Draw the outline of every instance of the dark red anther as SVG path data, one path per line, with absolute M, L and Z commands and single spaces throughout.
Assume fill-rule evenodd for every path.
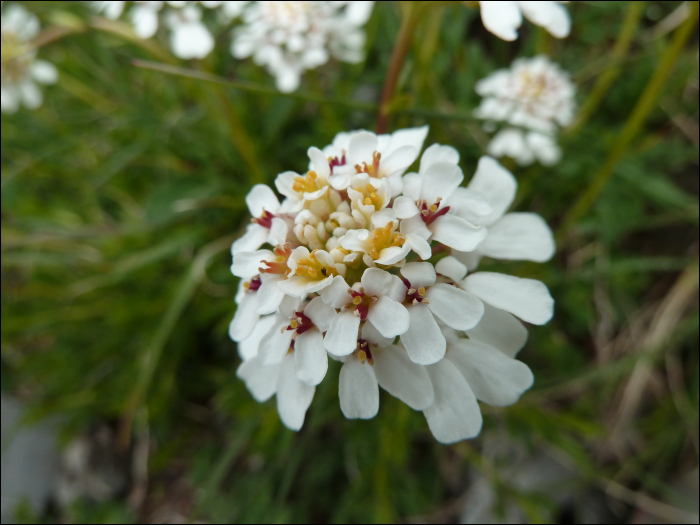
M 275 216 L 271 213 L 263 209 L 263 211 L 260 217 L 251 219 L 251 222 L 258 224 L 266 228 L 270 229 L 271 227 L 272 220 Z
M 259 275 L 258 274 L 249 281 L 248 290 L 249 291 L 257 292 L 260 287 L 262 283 Z
M 330 160 L 329 164 L 331 172 L 332 174 L 335 166 L 342 166 L 346 164 L 346 157 L 344 153 L 343 152 L 342 158 L 338 160 L 338 157 L 334 157 Z
M 420 216 L 426 225 L 427 226 L 433 222 L 439 217 L 445 215 L 449 211 L 450 207 L 448 206 L 441 207 L 441 202 L 439 201 L 429 207 L 427 203 L 423 202 L 420 208 Z M 432 210 L 433 207 L 436 210 Z

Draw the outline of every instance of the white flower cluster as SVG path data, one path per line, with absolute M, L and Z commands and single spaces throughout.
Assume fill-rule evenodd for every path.
M 19 5 L 12 4 L 2 8 L 1 21 L 1 47 L 2 51 L 1 76 L 1 111 L 8 113 L 15 113 L 21 104 L 30 109 L 37 109 L 43 103 L 43 95 L 37 84 L 52 84 L 57 81 L 58 73 L 54 65 L 46 61 L 36 59 L 36 52 L 30 41 L 39 33 L 40 25 L 38 18 Z
M 259 1 L 249 3 L 242 15 L 243 24 L 235 29 L 231 50 L 232 54 L 239 59 L 252 57 L 256 64 L 263 66 L 275 77 L 278 89 L 283 92 L 291 92 L 297 89 L 303 72 L 326 63 L 331 55 L 342 61 L 356 63 L 362 60 L 365 41 L 365 34 L 362 28 L 370 16 L 374 2 L 366 1 Z
M 491 157 L 482 157 L 470 184 L 465 188 L 457 150 L 437 143 L 423 151 L 417 173 L 404 173 L 420 155 L 428 129 L 421 127 L 378 136 L 365 130 L 339 134 L 327 148 L 309 148 L 310 169 L 304 174 L 282 172 L 274 182 L 283 199 L 282 204 L 268 186 L 256 184 L 245 198 L 253 218 L 244 236 L 232 244 L 232 273 L 242 279 L 236 298 L 238 307 L 229 330 L 243 360 L 236 374 L 260 403 L 276 394 L 278 411 L 285 426 L 300 430 L 316 388 L 328 372 L 328 357 L 343 362 L 339 380 L 340 408 L 347 418 L 373 418 L 379 410 L 379 386 L 425 415 L 432 433 L 440 442 L 449 443 L 476 436 L 483 422 L 477 400 L 497 406 L 513 404 L 534 380 L 528 367 L 514 358 L 528 337 L 521 320 L 544 325 L 553 315 L 553 300 L 543 282 L 490 272 L 467 273 L 482 256 L 543 261 L 554 255 L 553 234 L 543 219 L 534 213 L 506 213 L 517 191 L 514 177 Z
M 571 123 L 574 115 L 576 89 L 568 74 L 544 55 L 531 58 L 515 59 L 510 69 L 498 70 L 476 84 L 475 89 L 484 98 L 474 114 L 478 118 L 484 119 L 492 123 L 502 122 L 507 125 L 497 133 L 488 147 L 488 152 L 497 157 L 508 156 L 514 159 L 521 165 L 528 165 L 536 160 L 545 165 L 554 165 L 561 159 L 561 151 L 556 142 L 555 136 L 558 129 Z
M 181 59 L 200 59 L 205 57 L 214 49 L 214 38 L 202 19 L 203 12 L 200 6 L 209 9 L 220 9 L 220 13 L 225 20 L 230 20 L 239 14 L 242 2 L 220 1 L 176 1 L 134 1 L 128 10 L 128 14 L 136 34 L 141 38 L 146 39 L 152 37 L 158 31 L 160 14 L 164 11 L 164 21 L 170 31 L 170 43 L 173 54 Z M 127 1 L 100 0 L 92 2 L 93 8 L 110 19 L 118 19 L 127 9 Z
M 503 40 L 512 41 L 518 38 L 517 30 L 522 23 L 523 15 L 533 23 L 544 28 L 556 38 L 563 38 L 569 35 L 571 27 L 571 21 L 567 10 L 561 4 L 569 3 L 564 1 L 512 1 L 479 1 L 481 16 L 485 28 Z

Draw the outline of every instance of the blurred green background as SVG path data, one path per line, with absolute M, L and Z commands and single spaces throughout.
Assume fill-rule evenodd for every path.
M 405 5 L 378 2 L 368 25 L 367 61 L 357 66 L 333 62 L 306 74 L 298 94 L 276 94 L 272 79 L 259 66 L 230 57 L 228 30 L 217 35 L 217 50 L 200 63 L 172 59 L 163 40 L 138 41 L 125 36 L 126 23 L 95 20 L 84 2 L 30 2 L 25 6 L 41 18 L 43 27 L 71 27 L 39 52 L 60 70 L 58 85 L 46 88 L 41 109 L 2 116 L 2 391 L 28 404 L 27 423 L 58 415 L 62 444 L 103 431 L 128 480 L 114 496 L 98 502 L 86 498 L 39 516 L 20 508 L 21 519 L 51 522 L 197 522 L 436 522 L 468 520 L 476 502 L 488 501 L 492 519 L 582 523 L 596 504 L 607 521 L 647 523 L 697 521 L 698 423 L 698 64 L 697 5 L 677 28 L 667 22 L 682 2 L 575 2 L 568 4 L 573 29 L 568 39 L 556 40 L 526 20 L 515 43 L 503 42 L 483 29 L 477 10 L 456 2 L 431 3 L 418 26 L 391 106 L 390 129 L 430 124 L 428 141 L 456 146 L 468 181 L 489 138 L 469 113 L 480 103 L 473 84 L 516 58 L 545 53 L 571 74 L 579 89 L 580 121 L 560 136 L 564 157 L 558 166 L 521 168 L 505 160 L 520 183 L 515 210 L 541 213 L 557 233 L 558 254 L 546 264 L 483 261 L 481 268 L 544 280 L 556 301 L 556 316 L 546 327 L 530 327 L 530 341 L 519 357 L 535 372 L 535 386 L 508 409 L 484 406 L 484 428 L 479 438 L 447 447 L 433 440 L 423 416 L 382 392 L 379 416 L 370 421 L 346 421 L 338 407 L 336 362 L 318 389 L 301 433 L 290 432 L 280 423 L 274 403 L 257 404 L 234 374 L 240 360 L 226 330 L 235 310 L 236 279 L 230 274 L 230 245 L 248 221 L 244 196 L 255 182 L 271 183 L 280 171 L 305 169 L 307 147 L 328 145 L 338 131 L 374 128 L 380 94 Z M 162 64 L 159 71 L 135 66 L 134 59 Z M 524 473 L 542 473 L 545 482 L 522 481 Z M 553 464 L 567 475 L 548 475 Z

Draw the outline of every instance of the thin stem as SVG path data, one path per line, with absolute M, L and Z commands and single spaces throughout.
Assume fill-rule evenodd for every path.
M 366 111 L 377 111 L 377 105 L 340 99 L 329 98 L 316 95 L 297 92 L 289 93 L 283 93 L 278 91 L 274 88 L 250 82 L 232 80 L 205 72 L 183 68 L 166 64 L 134 59 L 132 65 L 139 68 L 152 70 L 167 74 L 181 76 L 225 85 L 235 89 L 278 96 L 293 98 L 309 102 L 339 105 L 345 106 L 354 109 Z
M 666 81 L 673 69 L 679 56 L 698 21 L 698 2 L 692 2 L 692 13 L 675 33 L 672 41 L 658 61 L 658 66 L 638 101 L 602 167 L 594 177 L 592 183 L 574 205 L 560 227 L 560 235 L 564 232 L 575 222 L 582 217 L 594 202 L 611 177 L 616 166 L 624 156 L 629 145 L 639 132 L 647 117 L 654 107 L 657 99 L 661 93 Z
M 394 47 L 383 89 L 379 109 L 376 126 L 376 133 L 384 133 L 387 127 L 389 114 L 391 110 L 390 104 L 394 94 L 400 74 L 408 54 L 416 26 L 419 20 L 418 16 L 420 9 L 419 3 L 409 2 L 403 2 L 404 11 L 400 29 Z
M 568 135 L 573 135 L 582 127 L 599 106 L 613 82 L 622 70 L 621 64 L 626 58 L 631 44 L 637 32 L 642 14 L 646 3 L 642 1 L 629 2 L 625 18 L 620 33 L 610 56 L 611 61 L 607 69 L 602 72 L 578 114 L 575 121 L 563 132 Z

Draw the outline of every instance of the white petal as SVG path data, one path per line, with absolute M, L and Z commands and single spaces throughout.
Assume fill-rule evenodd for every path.
M 380 349 L 373 353 L 374 363 L 374 371 L 379 385 L 385 390 L 402 401 L 415 410 L 424 410 L 432 404 L 434 399 L 433 388 L 427 372 L 423 366 L 417 365 L 410 360 L 405 350 L 398 346 L 391 346 Z
M 400 278 L 396 275 L 392 275 L 392 283 L 390 288 L 386 295 L 390 298 L 397 302 L 401 303 L 405 300 L 407 289 Z
M 327 331 L 336 314 L 335 309 L 325 303 L 321 297 L 314 297 L 305 308 L 303 313 L 308 317 L 309 317 L 316 327 L 322 332 Z
M 40 89 L 32 81 L 26 80 L 20 87 L 23 104 L 29 109 L 36 109 L 42 105 L 43 101 L 43 95 Z
M 401 341 L 405 347 L 411 361 L 420 365 L 427 365 L 436 363 L 445 356 L 446 348 L 446 341 L 440 330 L 438 325 L 428 307 L 422 304 L 416 304 L 407 306 L 410 318 L 410 324 L 409 329 L 405 333 L 401 335 Z
M 293 331 L 286 329 L 289 323 L 288 319 L 280 321 L 280 316 L 278 316 L 278 320 L 271 328 L 263 339 L 260 344 L 258 353 L 264 365 L 273 365 L 281 362 L 288 353 L 292 341 Z
M 260 343 L 275 323 L 276 321 L 276 316 L 271 315 L 260 318 L 250 336 L 237 344 L 238 353 L 242 360 L 248 360 L 257 356 Z
M 446 199 L 450 197 L 455 190 L 461 183 L 464 179 L 464 175 L 458 165 L 443 161 L 431 164 L 423 175 L 420 197 L 430 205 L 438 201 L 438 198 Z
M 472 271 L 476 270 L 483 256 L 478 251 L 472 252 L 462 252 L 455 250 L 451 250 L 452 254 L 462 263 L 467 266 L 468 270 Z
M 409 327 L 409 314 L 404 306 L 386 296 L 380 296 L 378 301 L 370 306 L 367 318 L 377 329 L 383 336 L 390 338 L 404 333 Z
M 522 362 L 511 358 L 486 344 L 474 341 L 464 340 L 461 344 L 455 347 L 451 347 L 447 357 L 464 376 L 477 399 L 494 406 L 507 406 L 517 402 L 523 392 L 532 386 L 534 379 L 533 375 L 529 368 Z
M 433 314 L 434 314 L 442 321 L 449 326 L 457 330 L 467 330 L 473 328 L 479 322 L 483 315 L 484 309 L 483 303 L 475 296 L 457 287 L 442 283 L 437 283 L 426 292 L 426 296 L 429 300 L 428 306 Z
M 328 368 L 328 360 L 326 352 L 323 345 L 323 337 L 317 329 L 312 328 L 301 334 L 295 340 L 295 345 L 294 356 L 296 368 L 296 374 L 297 378 L 312 386 L 319 384 L 325 376 Z
M 446 162 L 454 164 L 458 164 L 459 162 L 460 156 L 458 152 L 454 147 L 437 144 L 433 144 L 425 150 L 421 158 L 419 173 L 424 174 L 430 165 L 439 162 Z
M 278 191 L 283 195 L 291 199 L 296 200 L 298 199 L 298 192 L 293 190 L 294 178 L 301 176 L 295 172 L 287 171 L 279 174 L 278 175 L 275 180 L 275 185 Z
M 332 283 L 321 292 L 321 297 L 324 302 L 333 308 L 339 308 L 350 302 L 352 298 L 348 292 L 349 287 L 342 276 L 334 276 Z
M 431 263 L 423 262 L 415 262 L 411 263 L 408 263 L 402 267 L 400 271 L 401 275 L 409 281 L 412 288 L 428 287 L 433 285 L 436 280 L 436 273 L 435 269 Z
M 472 329 L 466 332 L 471 339 L 485 343 L 499 350 L 510 357 L 515 357 L 519 350 L 523 348 L 528 338 L 528 332 L 526 328 L 519 320 L 509 313 L 485 303 L 484 315 L 478 324 Z
M 432 250 L 430 244 L 425 240 L 419 236 L 414 234 L 410 234 L 405 237 L 406 244 L 408 244 L 412 250 L 420 256 L 422 260 L 429 259 L 432 255 Z
M 339 379 L 339 394 L 341 410 L 347 419 L 371 419 L 377 414 L 379 406 L 379 393 L 377 381 L 373 368 L 367 361 L 363 364 L 357 358 L 350 358 L 341 369 Z
M 271 226 L 267 240 L 268 243 L 274 246 L 283 245 L 286 241 L 288 233 L 288 226 L 285 220 L 278 217 L 274 217 L 271 222 Z
M 271 188 L 264 184 L 255 184 L 246 196 L 245 200 L 252 217 L 260 217 L 264 210 L 270 213 L 276 213 L 280 206 L 279 201 Z
M 545 28 L 551 34 L 557 38 L 563 38 L 569 35 L 571 27 L 571 22 L 568 12 L 565 7 L 558 2 L 550 1 L 518 1 L 519 4 L 525 17 L 532 22 Z
M 242 299 L 236 310 L 234 317 L 229 326 L 229 335 L 231 339 L 237 342 L 243 341 L 249 337 L 253 331 L 260 315 L 256 313 L 257 302 L 258 302 L 257 294 L 253 292 L 249 292 L 244 294 Z
M 366 294 L 380 296 L 386 294 L 392 285 L 392 275 L 386 271 L 376 268 L 370 268 L 365 270 L 361 278 L 361 282 Z
M 375 264 L 388 265 L 393 265 L 398 263 L 406 257 L 411 250 L 410 245 L 404 244 L 402 247 L 394 246 L 383 249 L 379 252 L 380 257 L 374 261 Z
M 387 155 L 392 153 L 402 147 L 409 146 L 416 150 L 416 155 L 420 152 L 430 127 L 426 125 L 421 127 L 414 128 L 410 128 L 399 130 L 391 134 L 391 138 L 389 143 L 385 150 L 382 150 L 382 154 Z
M 443 258 L 436 264 L 435 269 L 436 272 L 451 279 L 459 284 L 463 280 L 467 273 L 467 266 L 466 266 L 456 258 L 452 256 L 448 256 Z
M 415 201 L 420 199 L 420 191 L 422 182 L 422 178 L 419 174 L 415 173 L 408 173 L 402 177 L 403 192 L 404 196 L 408 196 Z
M 31 75 L 36 81 L 45 84 L 53 84 L 57 82 L 58 78 L 58 72 L 55 66 L 49 62 L 42 60 L 35 60 L 31 67 Z
M 367 245 L 370 231 L 364 229 L 360 229 L 356 230 L 350 230 L 341 238 L 341 246 L 346 250 L 363 252 L 367 249 Z
M 509 213 L 489 228 L 488 237 L 478 246 L 478 251 L 482 254 L 493 258 L 515 260 L 526 260 L 542 262 L 549 260 L 555 254 L 555 245 L 552 231 L 542 217 L 533 213 Z
M 494 210 L 483 195 L 471 189 L 459 187 L 451 195 L 446 204 L 450 206 L 450 213 L 459 216 L 464 219 L 475 224 L 481 224 L 484 218 L 488 219 Z
M 356 317 L 352 311 L 342 311 L 335 316 L 324 338 L 324 347 L 328 352 L 337 356 L 344 356 L 352 354 L 355 350 L 357 346 L 357 339 L 360 322 L 360 317 Z
M 382 158 L 380 165 L 380 173 L 382 177 L 388 177 L 392 175 L 402 175 L 405 171 L 415 160 L 419 154 L 419 150 L 409 146 L 403 146 Z
M 475 437 L 480 433 L 482 422 L 481 412 L 473 392 L 462 375 L 448 359 L 443 360 L 426 368 L 432 382 L 434 393 L 434 402 L 424 413 L 430 429 L 436 439 L 441 443 L 448 444 Z
M 152 37 L 155 33 L 158 27 L 158 13 L 149 7 L 135 6 L 131 12 L 131 16 L 135 32 L 140 38 L 145 39 Z
M 483 195 L 491 206 L 493 210 L 491 214 L 481 219 L 480 224 L 487 226 L 492 224 L 503 216 L 512 203 L 516 193 L 517 183 L 513 175 L 492 157 L 482 156 L 479 161 L 476 172 L 469 184 L 468 189 L 473 190 Z
M 276 86 L 282 93 L 289 93 L 295 91 L 299 87 L 301 80 L 301 72 L 299 68 L 290 66 L 286 64 L 284 66 L 280 65 L 281 66 L 274 70 Z
M 19 98 L 17 90 L 9 87 L 2 87 L 1 92 L 1 96 L 0 98 L 2 111 L 8 113 L 12 113 L 16 112 L 19 107 Z
M 347 157 L 347 163 L 352 166 L 356 164 L 361 164 L 362 162 L 371 163 L 373 158 L 372 155 L 377 149 L 378 142 L 375 134 L 366 131 L 362 131 L 353 136 L 350 142 Z
M 261 265 L 261 261 L 266 260 L 274 260 L 275 254 L 268 250 L 259 250 L 255 252 L 240 252 L 235 254 L 233 258 L 233 264 L 231 268 L 233 275 L 244 279 L 248 279 L 258 274 Z
M 414 200 L 407 196 L 403 195 L 395 198 L 393 205 L 393 209 L 397 217 L 403 219 L 415 216 L 419 213 L 418 207 L 416 205 Z
M 307 152 L 310 159 L 313 164 L 313 169 L 320 177 L 325 178 L 330 177 L 330 168 L 328 160 L 321 150 L 314 147 L 310 147 Z
M 245 382 L 247 388 L 256 401 L 261 402 L 267 401 L 276 392 L 280 369 L 280 365 L 266 366 L 262 366 L 262 361 L 258 356 L 243 362 L 238 368 L 236 372 L 236 376 Z
M 400 231 L 405 237 L 412 234 L 416 235 L 427 241 L 431 237 L 432 233 L 426 226 L 420 215 L 417 215 L 406 219 L 402 219 L 400 223 Z
M 486 238 L 488 231 L 482 226 L 476 226 L 459 217 L 452 215 L 445 215 L 437 218 L 428 228 L 433 234 L 432 240 L 440 242 L 445 245 L 460 251 L 472 251 Z
M 281 419 L 285 426 L 292 430 L 297 431 L 302 427 L 305 417 L 306 412 L 311 403 L 315 391 L 315 387 L 309 385 L 298 379 L 295 374 L 295 364 L 292 356 L 287 356 L 281 364 L 279 378 L 277 388 L 277 408 Z
M 271 314 L 278 310 L 280 304 L 284 297 L 284 292 L 278 287 L 279 278 L 265 278 L 257 292 L 258 302 L 256 312 L 261 315 Z
M 517 28 L 522 24 L 522 16 L 517 2 L 513 1 L 480 1 L 481 16 L 483 24 L 486 29 L 500 38 L 507 41 L 512 41 L 518 38 Z
M 278 285 L 283 292 L 294 297 L 299 297 L 305 294 L 318 292 L 331 284 L 334 276 L 329 276 L 321 280 L 312 279 L 308 277 L 300 276 L 293 276 L 283 281 L 279 281 Z
M 463 288 L 491 305 L 509 312 L 528 322 L 539 325 L 547 323 L 553 315 L 554 302 L 546 286 L 540 281 L 491 272 L 477 272 L 466 277 L 463 284 Z
M 257 250 L 266 242 L 269 234 L 269 230 L 261 225 L 254 223 L 250 223 L 246 228 L 246 233 L 240 238 L 233 242 L 231 251 L 234 256 L 239 253 L 244 252 L 253 252 Z
M 361 334 L 361 338 L 366 341 L 374 345 L 381 347 L 392 345 L 394 338 L 387 338 L 380 334 L 371 322 L 367 321 L 362 326 Z

